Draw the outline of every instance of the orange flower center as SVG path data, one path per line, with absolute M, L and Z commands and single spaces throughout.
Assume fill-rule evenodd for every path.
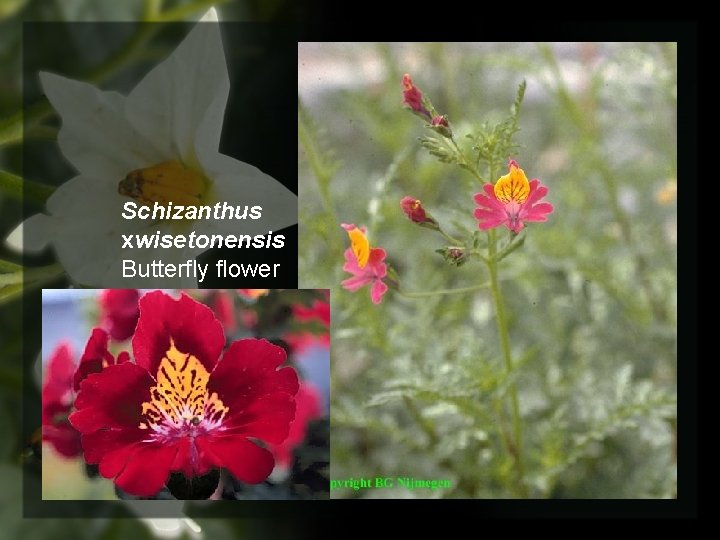
M 150 429 L 162 435 L 169 435 L 174 431 L 183 430 L 203 424 L 206 429 L 211 429 L 220 425 L 229 408 L 225 406 L 216 393 L 209 394 L 207 387 L 209 379 L 209 373 L 200 361 L 192 355 L 179 352 L 172 339 L 170 347 L 159 365 L 156 378 L 157 385 L 150 388 L 150 401 L 142 403 L 142 414 L 145 420 L 139 424 L 139 429 Z
M 200 204 L 207 192 L 207 182 L 201 173 L 174 160 L 132 171 L 118 183 L 118 192 L 122 195 L 130 197 L 145 205 L 151 205 L 155 202 L 162 204 L 171 203 L 188 206 L 196 206 Z
M 506 204 L 511 202 L 522 203 L 528 198 L 530 188 L 528 179 L 523 170 L 512 163 L 509 173 L 499 178 L 494 187 L 494 192 L 497 199 Z

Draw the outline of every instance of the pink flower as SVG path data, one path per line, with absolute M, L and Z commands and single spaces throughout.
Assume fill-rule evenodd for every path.
M 413 83 L 409 74 L 404 74 L 402 81 L 403 87 L 403 103 L 409 107 L 412 112 L 428 120 L 432 120 L 432 115 L 423 103 L 423 97 L 422 93 Z
M 350 237 L 352 245 L 344 253 L 345 258 L 344 271 L 351 273 L 354 276 L 345 280 L 340 284 L 347 290 L 354 292 L 366 285 L 371 285 L 371 298 L 374 304 L 379 304 L 388 287 L 382 280 L 387 276 L 387 266 L 384 261 L 387 253 L 381 248 L 371 248 L 367 239 L 365 227 L 359 228 L 352 224 L 341 224 Z
M 542 184 L 538 179 L 528 180 L 524 172 L 514 160 L 509 160 L 509 173 L 499 178 L 493 187 L 489 182 L 483 186 L 484 194 L 478 193 L 473 197 L 479 208 L 475 209 L 474 216 L 478 220 L 479 229 L 486 230 L 505 224 L 510 230 L 517 234 L 523 229 L 525 222 L 542 222 L 547 221 L 547 215 L 553 212 L 553 206 L 547 202 L 539 202 L 548 192 L 548 188 Z

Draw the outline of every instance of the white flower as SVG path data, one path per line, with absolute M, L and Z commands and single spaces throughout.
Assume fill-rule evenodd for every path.
M 25 221 L 7 241 L 12 244 L 24 238 L 24 248 L 34 252 L 52 243 L 61 263 L 73 281 L 79 284 L 108 287 L 190 286 L 196 284 L 196 279 L 122 279 L 122 259 L 131 259 L 141 264 L 159 260 L 177 264 L 192 259 L 208 248 L 124 249 L 121 234 L 182 234 L 263 235 L 297 223 L 297 197 L 278 181 L 250 165 L 219 153 L 218 148 L 230 85 L 216 11 L 211 9 L 170 56 L 146 75 L 127 96 L 49 73 L 41 73 L 40 78 L 45 94 L 62 119 L 58 140 L 61 151 L 78 171 L 78 175 L 61 185 L 47 201 L 47 214 L 38 214 Z M 223 202 L 236 206 L 262 206 L 262 219 L 178 220 L 157 221 L 122 218 L 123 204 L 133 199 L 119 193 L 119 183 L 131 172 L 166 163 L 173 183 L 161 187 L 168 199 L 179 204 L 190 200 L 203 206 Z M 174 176 L 174 171 L 188 170 L 186 178 Z

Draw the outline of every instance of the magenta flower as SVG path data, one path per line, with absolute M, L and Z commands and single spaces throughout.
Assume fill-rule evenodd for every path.
M 524 228 L 525 222 L 542 222 L 547 221 L 547 215 L 553 212 L 553 206 L 547 202 L 539 202 L 548 192 L 548 188 L 535 179 L 528 181 L 527 177 L 514 159 L 508 162 L 509 173 L 499 178 L 494 186 L 489 182 L 483 186 L 484 193 L 478 193 L 473 197 L 479 207 L 474 211 L 474 215 L 478 222 L 479 229 L 486 230 L 505 224 L 510 230 L 517 234 Z
M 415 223 L 431 223 L 436 224 L 437 222 L 431 217 L 428 214 L 424 208 L 420 200 L 410 196 L 406 196 L 400 201 L 401 209 L 410 220 Z
M 415 86 L 409 74 L 404 74 L 402 81 L 403 87 L 403 103 L 408 106 L 411 111 L 429 121 L 432 119 L 432 115 L 423 102 L 423 95 L 419 88 Z
M 343 270 L 352 274 L 354 276 L 341 282 L 342 286 L 347 290 L 354 292 L 366 285 L 371 285 L 371 298 L 374 304 L 378 304 L 382 301 L 382 297 L 387 292 L 388 286 L 382 281 L 387 275 L 387 266 L 384 261 L 387 253 L 381 248 L 371 248 L 367 239 L 365 227 L 359 228 L 354 225 L 342 224 L 343 228 L 347 231 L 353 245 L 344 252 L 345 260 Z

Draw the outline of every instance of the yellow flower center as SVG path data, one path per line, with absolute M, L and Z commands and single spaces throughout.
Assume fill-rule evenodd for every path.
M 347 231 L 351 241 L 351 248 L 357 259 L 360 268 L 364 268 L 367 264 L 370 252 L 370 246 L 366 235 L 360 229 L 357 228 Z
M 170 347 L 159 365 L 156 378 L 157 385 L 150 388 L 150 401 L 142 403 L 142 414 L 145 420 L 138 425 L 140 429 L 150 429 L 161 435 L 177 434 L 202 423 L 206 429 L 211 429 L 220 425 L 229 408 L 223 404 L 216 393 L 209 394 L 207 388 L 209 373 L 200 361 L 192 355 L 179 352 L 171 338 Z
M 119 182 L 118 191 L 121 195 L 127 196 L 149 206 L 156 202 L 164 205 L 170 202 L 174 204 L 189 206 L 196 206 L 200 204 L 206 194 L 208 185 L 203 175 L 196 170 L 187 167 L 178 161 L 172 160 L 152 166 L 132 171 L 123 179 Z
M 513 164 L 510 167 L 510 172 L 499 178 L 494 187 L 494 192 L 498 200 L 504 203 L 514 202 L 519 203 L 523 203 L 528 197 L 530 188 L 528 180 L 523 170 Z

